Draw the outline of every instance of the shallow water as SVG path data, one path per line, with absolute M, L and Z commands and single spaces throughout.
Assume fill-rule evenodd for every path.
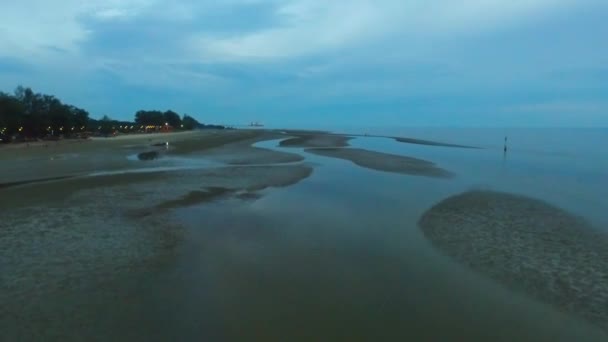
M 359 168 L 346 161 L 315 156 L 296 149 L 317 166 L 312 177 L 290 188 L 267 191 L 264 197 L 254 203 L 228 202 L 178 210 L 174 215 L 187 225 L 188 234 L 175 262 L 150 291 L 155 294 L 153 316 L 166 327 L 159 332 L 164 338 L 188 340 L 200 339 L 307 340 L 466 340 L 477 341 L 498 340 L 539 341 L 604 340 L 607 336 L 597 328 L 577 318 L 565 315 L 520 293 L 513 293 L 493 281 L 477 275 L 434 250 L 419 231 L 417 221 L 424 211 L 445 197 L 473 188 L 486 188 L 526 194 L 557 203 L 597 223 L 605 222 L 598 190 L 593 185 L 582 182 L 566 183 L 574 173 L 569 160 L 548 156 L 546 161 L 525 154 L 504 156 L 494 150 L 473 150 L 411 145 L 378 138 L 360 138 L 351 142 L 354 146 L 431 160 L 458 175 L 452 180 L 396 175 Z M 260 147 L 280 149 L 275 141 L 256 144 Z M 166 306 L 180 309 L 167 321 Z M 556 180 L 569 187 L 555 188 Z
M 126 291 L 129 299 L 97 300 L 95 295 L 78 311 L 99 321 L 99 330 L 117 340 L 308 340 L 404 340 L 605 341 L 608 337 L 604 332 L 580 319 L 566 315 L 521 293 L 515 293 L 451 260 L 434 249 L 420 231 L 417 222 L 426 210 L 446 197 L 474 188 L 480 188 L 519 193 L 546 200 L 586 218 L 599 229 L 608 229 L 608 202 L 602 200 L 608 187 L 604 160 L 542 149 L 515 148 L 504 157 L 500 147 L 487 146 L 479 150 L 411 145 L 380 138 L 359 138 L 351 141 L 352 146 L 429 160 L 457 175 L 452 180 L 400 175 L 363 169 L 347 161 L 316 156 L 299 149 L 277 148 L 278 141 L 261 142 L 255 146 L 303 154 L 315 168 L 312 177 L 287 188 L 265 190 L 257 201 L 226 200 L 172 211 L 171 219 L 185 225 L 184 235 L 175 251 L 154 269 L 111 280 L 106 286 Z M 204 162 L 177 160 L 159 167 L 177 167 L 210 166 Z M 84 298 L 68 296 L 63 306 L 81 303 Z M 475 143 L 470 141 L 447 140 L 454 143 Z

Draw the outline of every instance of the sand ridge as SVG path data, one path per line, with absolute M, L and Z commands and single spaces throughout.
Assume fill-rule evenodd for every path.
M 359 166 L 374 170 L 409 175 L 439 178 L 450 178 L 454 175 L 446 170 L 440 168 L 430 161 L 409 157 L 379 152 L 356 148 L 311 148 L 304 151 L 322 156 L 341 159 L 350 161 Z
M 473 191 L 448 198 L 427 211 L 420 220 L 420 228 L 436 248 L 471 268 L 500 282 L 513 289 L 527 294 L 571 314 L 583 317 L 608 331 L 608 241 L 608 235 L 593 228 L 583 219 L 542 201 L 522 196 L 488 191 Z

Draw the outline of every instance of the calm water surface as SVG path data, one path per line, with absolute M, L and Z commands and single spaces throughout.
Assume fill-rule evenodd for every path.
M 197 340 L 398 340 L 541 341 L 606 340 L 606 334 L 582 321 L 565 315 L 520 293 L 514 293 L 454 262 L 432 248 L 418 229 L 417 222 L 424 211 L 445 197 L 472 189 L 491 189 L 524 194 L 546 200 L 588 219 L 599 229 L 607 229 L 608 202 L 603 200 L 608 184 L 606 155 L 596 150 L 608 136 L 605 131 L 571 133 L 557 145 L 554 135 L 529 134 L 527 142 L 515 139 L 507 156 L 502 153 L 502 141 L 494 145 L 487 137 L 497 135 L 462 132 L 428 137 L 421 133 L 419 137 L 482 146 L 482 150 L 433 147 L 404 144 L 381 138 L 358 138 L 351 143 L 356 147 L 427 159 L 458 175 L 450 180 L 397 175 L 363 169 L 345 161 L 304 154 L 316 167 L 312 177 L 292 187 L 267 191 L 262 199 L 252 202 L 229 201 L 179 210 L 172 214 L 188 226 L 187 236 L 175 260 L 149 279 L 139 294 L 146 324 L 155 327 L 154 336 L 160 339 Z M 260 147 L 277 148 L 277 141 L 259 143 Z

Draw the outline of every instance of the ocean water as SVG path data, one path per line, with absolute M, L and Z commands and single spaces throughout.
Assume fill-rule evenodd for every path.
M 190 340 L 349 340 L 584 341 L 605 341 L 608 337 L 605 332 L 579 318 L 567 315 L 554 308 L 475 273 L 434 249 L 420 231 L 417 222 L 425 211 L 444 198 L 472 189 L 488 189 L 523 194 L 550 202 L 587 219 L 598 229 L 608 230 L 608 203 L 605 199 L 608 183 L 607 155 L 600 149 L 608 136 L 606 130 L 528 131 L 509 131 L 510 148 L 506 156 L 502 150 L 503 131 L 406 130 L 395 132 L 384 131 L 364 133 L 406 136 L 479 146 L 484 149 L 464 149 L 405 144 L 384 138 L 356 138 L 351 144 L 356 147 L 430 160 L 457 175 L 454 179 L 439 179 L 391 174 L 361 168 L 349 162 L 311 155 L 299 150 L 315 168 L 311 177 L 292 187 L 266 190 L 262 199 L 249 203 L 230 201 L 177 210 L 173 215 L 186 225 L 188 233 L 176 259 L 157 275 L 151 275 L 141 298 L 147 325 L 155 327 L 154 336 L 163 339 Z M 268 141 L 256 146 L 281 150 L 277 141 Z

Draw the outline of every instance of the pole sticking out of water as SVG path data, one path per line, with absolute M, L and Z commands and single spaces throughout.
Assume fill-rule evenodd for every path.
M 509 137 L 505 136 L 504 147 L 504 153 L 506 154 L 508 150 L 507 144 L 508 140 L 508 138 Z

